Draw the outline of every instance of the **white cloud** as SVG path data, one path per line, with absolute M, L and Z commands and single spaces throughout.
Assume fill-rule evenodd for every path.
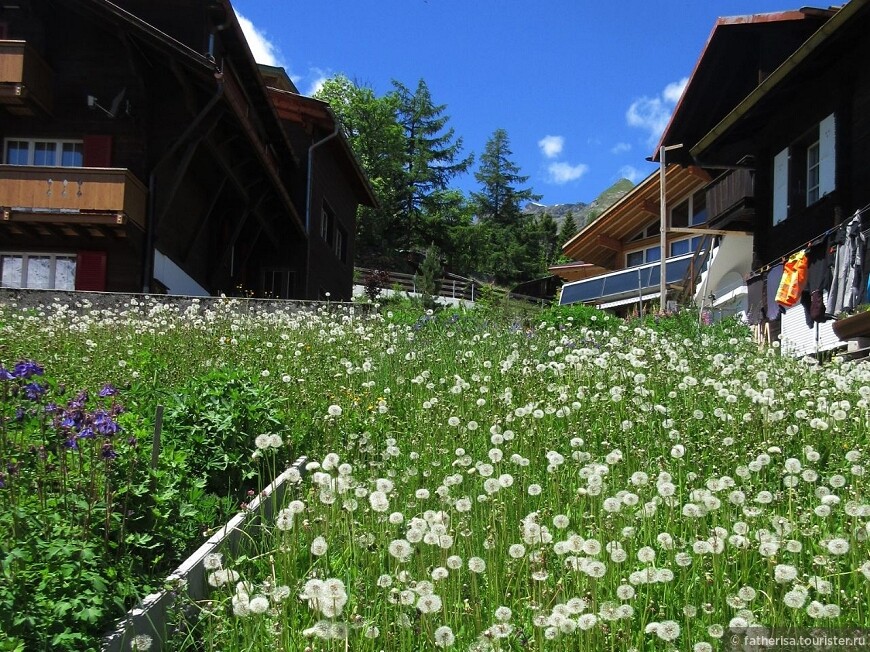
M 257 29 L 250 20 L 237 12 L 236 15 L 243 32 L 256 62 L 267 65 L 285 67 L 280 49 L 273 42 L 269 40 L 265 32 Z
M 329 75 L 324 71 L 318 68 L 312 68 L 308 77 L 312 80 L 306 93 L 307 96 L 313 96 L 320 90 L 325 82 L 329 79 Z
M 563 162 L 554 162 L 549 165 L 547 169 L 549 174 L 548 181 L 553 184 L 562 185 L 578 179 L 584 175 L 589 169 L 588 165 L 582 164 L 573 165 Z
M 635 184 L 647 176 L 640 170 L 631 165 L 627 165 L 620 168 L 619 172 L 620 178 L 625 178 Z
M 663 96 L 666 101 L 673 104 L 677 103 L 682 95 L 688 83 L 688 77 L 685 77 L 678 81 L 668 84 L 663 91 Z
M 648 132 L 647 144 L 654 147 L 667 125 L 675 105 L 688 82 L 688 78 L 684 78 L 678 81 L 668 84 L 660 95 L 654 97 L 644 96 L 637 99 L 630 105 L 626 113 L 626 119 L 629 126 L 636 127 Z
M 537 142 L 541 151 L 546 158 L 555 158 L 562 152 L 564 145 L 564 138 L 560 136 L 547 135 Z
M 630 144 L 623 142 L 619 142 L 610 149 L 611 153 L 616 155 L 630 151 L 632 148 Z

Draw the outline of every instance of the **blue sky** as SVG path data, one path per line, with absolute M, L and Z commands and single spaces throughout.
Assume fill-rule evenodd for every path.
M 647 161 L 718 17 L 794 9 L 802 5 L 781 0 L 631 0 L 594 2 L 575 0 L 328 0 L 318 3 L 300 3 L 283 0 L 233 0 L 256 60 L 285 68 L 302 93 L 311 94 L 324 79 L 339 73 L 373 88 L 379 96 L 389 90 L 393 78 L 412 88 L 423 77 L 436 103 L 445 104 L 452 125 L 467 151 L 479 155 L 495 128 L 507 130 L 514 160 L 546 205 L 591 200 L 622 176 L 637 182 L 658 168 Z M 452 185 L 466 191 L 478 189 L 473 176 L 473 171 Z

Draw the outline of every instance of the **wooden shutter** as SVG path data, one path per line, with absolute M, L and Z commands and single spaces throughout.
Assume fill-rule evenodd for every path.
M 789 153 L 789 149 L 785 148 L 776 155 L 774 159 L 773 172 L 773 207 L 772 214 L 773 224 L 776 225 L 785 219 L 788 215 L 789 167 L 788 163 Z
M 75 282 L 75 289 L 78 291 L 106 291 L 107 255 L 105 251 L 77 251 Z
M 835 127 L 835 117 L 832 113 L 822 121 L 819 126 L 819 198 L 832 192 L 836 188 L 835 177 L 836 154 L 835 147 L 836 134 Z
M 83 138 L 83 163 L 84 167 L 112 167 L 112 136 L 108 135 L 85 135 Z

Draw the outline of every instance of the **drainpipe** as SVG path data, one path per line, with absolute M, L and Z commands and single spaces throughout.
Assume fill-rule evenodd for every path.
M 306 235 L 310 234 L 311 209 L 313 190 L 313 154 L 315 149 L 338 136 L 340 129 L 340 125 L 337 119 L 334 119 L 335 123 L 335 127 L 332 133 L 319 141 L 314 142 L 308 149 L 308 164 L 307 187 L 306 210 L 305 223 Z
M 143 255 L 142 292 L 146 294 L 150 292 L 151 280 L 153 276 L 155 252 L 154 250 L 157 224 L 156 199 L 157 195 L 156 172 L 169 158 L 173 156 L 190 137 L 220 100 L 224 91 L 223 73 L 219 70 L 215 70 L 215 78 L 217 85 L 216 92 L 179 138 L 172 145 L 169 149 L 152 168 L 148 180 L 149 199 L 148 203 L 144 250 Z
M 313 172 L 314 150 L 318 147 L 338 136 L 340 129 L 340 122 L 333 116 L 335 127 L 331 134 L 318 141 L 312 143 L 308 149 L 307 176 L 307 187 L 305 217 L 306 255 L 305 266 L 309 268 L 311 241 L 310 231 L 313 191 Z M 306 288 L 305 293 L 307 299 L 308 289 L 308 274 L 306 274 L 305 284 Z

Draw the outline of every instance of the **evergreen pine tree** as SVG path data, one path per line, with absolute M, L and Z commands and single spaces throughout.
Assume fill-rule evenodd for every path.
M 514 283 L 519 280 L 533 278 L 539 267 L 539 259 L 534 248 L 539 241 L 532 219 L 521 211 L 521 202 L 534 201 L 541 198 L 529 188 L 521 188 L 528 180 L 528 176 L 520 175 L 518 166 L 513 162 L 507 131 L 498 128 L 489 139 L 480 158 L 480 165 L 475 177 L 481 186 L 480 192 L 472 193 L 472 197 L 485 241 L 491 244 L 486 254 L 485 270 L 501 283 Z
M 436 303 L 436 298 L 440 289 L 441 275 L 442 270 L 439 252 L 433 244 L 427 248 L 425 256 L 420 266 L 419 272 L 415 277 L 415 283 L 418 291 L 422 296 L 422 301 L 425 308 L 429 309 L 435 307 Z
M 578 230 L 574 215 L 573 213 L 568 213 L 565 217 L 559 230 L 558 239 L 559 247 L 564 246 L 564 244 L 577 234 Z
M 547 269 L 555 260 L 560 252 L 559 231 L 559 225 L 549 213 L 545 212 L 537 220 L 537 227 L 540 243 L 540 269 L 541 273 L 545 273 Z
M 473 161 L 473 156 L 462 157 L 463 139 L 455 137 L 454 128 L 448 128 L 449 117 L 445 113 L 446 105 L 434 105 L 428 86 L 421 78 L 414 92 L 398 81 L 393 81 L 397 121 L 404 131 L 404 151 L 401 158 L 404 176 L 398 190 L 401 200 L 401 211 L 405 221 L 403 230 L 406 248 L 421 247 L 423 243 L 424 218 L 442 212 L 446 204 L 450 204 L 452 196 L 448 191 L 450 181 L 457 175 L 467 171 Z

